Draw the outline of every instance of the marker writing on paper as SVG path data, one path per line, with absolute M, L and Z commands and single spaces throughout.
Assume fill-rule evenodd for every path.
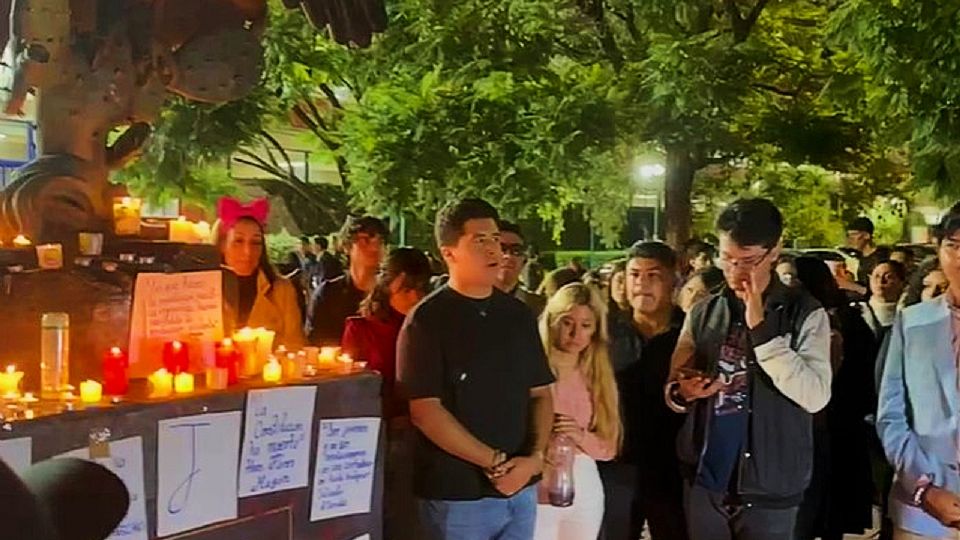
M 172 493 L 167 503 L 167 512 L 170 514 L 177 514 L 184 510 L 188 504 L 194 479 L 198 476 L 201 471 L 197 466 L 196 460 L 197 452 L 197 427 L 209 426 L 210 422 L 200 422 L 196 423 L 188 423 L 172 425 L 169 429 L 190 428 L 191 441 L 191 445 L 190 449 L 191 453 L 191 465 L 189 474 L 187 476 Z

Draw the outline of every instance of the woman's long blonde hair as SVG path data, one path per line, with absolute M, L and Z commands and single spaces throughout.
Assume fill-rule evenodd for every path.
M 596 329 L 589 345 L 580 355 L 578 364 L 587 382 L 593 406 L 593 414 L 589 429 L 605 440 L 614 442 L 618 449 L 622 442 L 622 430 L 619 406 L 619 397 L 613 369 L 608 352 L 608 334 L 606 320 L 606 306 L 598 292 L 590 286 L 580 283 L 571 283 L 560 288 L 549 300 L 539 320 L 539 330 L 544 349 L 548 354 L 551 370 L 557 375 L 557 369 L 550 351 L 556 348 L 560 319 L 577 306 L 586 306 L 590 308 L 596 320 Z

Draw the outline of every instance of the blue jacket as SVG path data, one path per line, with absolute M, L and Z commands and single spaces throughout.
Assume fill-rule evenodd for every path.
M 892 519 L 897 526 L 915 534 L 939 538 L 950 535 L 950 531 L 912 502 L 914 492 L 923 479 L 954 493 L 960 493 L 960 474 L 958 470 L 958 375 L 956 354 L 952 345 L 953 333 L 950 310 L 944 295 L 936 299 L 908 307 L 897 317 L 889 334 L 889 339 L 881 358 L 884 362 L 879 393 L 877 428 L 886 456 L 896 471 L 896 479 L 890 495 L 890 510 Z

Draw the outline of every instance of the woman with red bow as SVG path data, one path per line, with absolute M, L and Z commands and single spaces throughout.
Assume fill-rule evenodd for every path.
M 219 222 L 217 240 L 224 265 L 236 275 L 236 286 L 227 278 L 224 291 L 233 328 L 246 327 L 263 327 L 275 332 L 275 344 L 294 350 L 300 349 L 304 344 L 301 313 L 298 302 L 298 294 L 293 284 L 278 274 L 268 258 L 264 228 L 269 211 L 269 202 L 265 199 L 259 199 L 245 205 L 232 198 L 224 197 L 218 203 Z

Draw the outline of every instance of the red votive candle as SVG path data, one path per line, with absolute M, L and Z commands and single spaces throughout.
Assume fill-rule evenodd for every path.
M 240 351 L 235 347 L 232 339 L 227 338 L 217 345 L 215 365 L 219 368 L 226 368 L 228 375 L 228 385 L 232 385 L 238 383 L 239 367 L 241 356 Z
M 129 384 L 127 370 L 129 364 L 127 355 L 123 350 L 118 347 L 112 347 L 104 353 L 102 362 L 103 380 L 103 392 L 107 395 L 117 396 L 124 395 L 128 392 Z
M 164 344 L 162 358 L 163 367 L 169 372 L 174 374 L 189 371 L 189 358 L 187 344 L 175 340 Z

